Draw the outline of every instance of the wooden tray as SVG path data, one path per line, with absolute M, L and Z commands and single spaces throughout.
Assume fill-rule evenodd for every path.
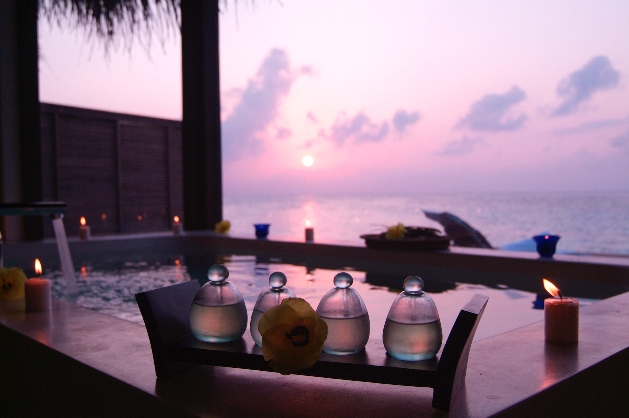
M 375 249 L 395 250 L 414 251 L 437 250 L 441 250 L 448 249 L 450 244 L 450 237 L 424 237 L 400 239 L 390 239 L 382 238 L 380 234 L 367 234 L 359 236 L 364 239 L 367 247 Z
M 452 402 L 464 385 L 469 352 L 475 332 L 488 300 L 487 296 L 475 295 L 460 312 L 445 344 L 440 358 L 424 361 L 408 362 L 396 360 L 388 357 L 381 341 L 369 340 L 365 351 L 353 355 L 337 356 L 323 353 L 313 367 L 297 373 L 303 375 L 367 382 L 434 388 L 432 407 L 449 410 Z M 190 306 L 200 286 L 196 280 L 141 293 L 135 295 L 146 326 L 152 350 L 157 377 L 168 377 L 176 374 L 195 364 L 219 366 L 264 371 L 271 371 L 263 358 L 260 348 L 255 345 L 247 329 L 243 338 L 233 342 L 218 344 L 198 341 L 190 332 L 189 321 Z

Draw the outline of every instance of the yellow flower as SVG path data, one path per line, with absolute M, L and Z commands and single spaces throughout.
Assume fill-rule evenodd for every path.
M 387 239 L 405 239 L 406 229 L 402 223 L 399 223 L 395 226 L 389 227 L 386 232 L 385 237 Z
M 227 220 L 223 220 L 215 224 L 215 232 L 219 233 L 224 234 L 228 233 L 231 226 L 231 222 Z
M 24 291 L 26 276 L 21 268 L 0 268 L 0 300 L 9 300 L 20 299 L 25 297 Z
M 271 308 L 262 315 L 257 328 L 262 336 L 262 350 L 265 361 L 269 362 L 269 366 L 275 371 L 285 375 L 312 367 L 319 358 L 328 333 L 327 325 L 304 299 L 298 298 L 286 298 L 281 304 Z

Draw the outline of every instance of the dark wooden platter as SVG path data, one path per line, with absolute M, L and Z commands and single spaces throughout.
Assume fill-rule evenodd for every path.
M 368 382 L 433 388 L 433 407 L 447 411 L 464 385 L 469 352 L 475 332 L 488 300 L 487 296 L 475 295 L 461 310 L 439 357 L 428 361 L 406 362 L 395 360 L 387 356 L 381 341 L 370 340 L 365 351 L 354 355 L 336 356 L 323 353 L 313 367 L 297 373 L 303 375 Z M 252 339 L 246 334 L 239 340 L 230 343 L 216 344 L 205 343 L 197 340 L 191 335 L 189 324 L 189 314 L 192 301 L 200 285 L 195 280 L 136 294 L 136 298 L 146 326 L 152 350 L 157 377 L 168 377 L 178 373 L 195 364 L 210 365 L 264 371 L 270 371 L 258 347 L 254 345 Z

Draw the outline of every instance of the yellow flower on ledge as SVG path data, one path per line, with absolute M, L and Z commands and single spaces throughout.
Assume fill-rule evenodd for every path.
M 25 297 L 25 286 L 26 276 L 21 268 L 0 268 L 0 300 L 11 300 L 20 299 Z
M 398 223 L 396 226 L 389 227 L 386 232 L 385 237 L 387 239 L 404 239 L 407 231 L 406 229 L 402 223 Z
M 230 221 L 226 220 L 223 220 L 215 224 L 215 232 L 223 234 L 225 234 L 229 232 L 231 225 Z
M 272 307 L 263 314 L 257 327 L 262 337 L 262 350 L 264 359 L 274 371 L 287 375 L 313 366 L 319 358 L 328 333 L 327 325 L 304 299 L 298 298 L 287 298 L 279 305 Z

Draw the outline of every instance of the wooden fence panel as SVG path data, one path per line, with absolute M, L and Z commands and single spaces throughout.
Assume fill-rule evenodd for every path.
M 66 229 L 69 236 L 78 236 L 79 218 L 85 215 L 94 235 L 103 234 L 169 231 L 173 215 L 183 216 L 183 192 L 181 137 L 181 122 L 47 104 L 42 104 L 42 159 L 44 194 L 45 200 L 60 200 L 68 203 L 68 212 L 65 219 Z M 52 238 L 53 232 L 49 222 L 45 222 L 45 235 Z
M 57 138 L 58 145 L 57 170 L 59 181 L 58 199 L 68 203 L 68 211 L 65 221 L 67 233 L 71 235 L 78 235 L 80 217 L 85 216 L 94 234 L 117 232 L 117 202 L 116 169 L 117 165 L 116 148 L 116 127 L 113 121 L 61 115 L 58 119 Z
M 165 127 L 125 123 L 121 122 L 119 127 L 121 152 L 121 187 L 120 194 L 122 210 L 122 232 L 146 232 L 161 231 L 167 229 L 169 224 L 168 149 L 167 131 Z

